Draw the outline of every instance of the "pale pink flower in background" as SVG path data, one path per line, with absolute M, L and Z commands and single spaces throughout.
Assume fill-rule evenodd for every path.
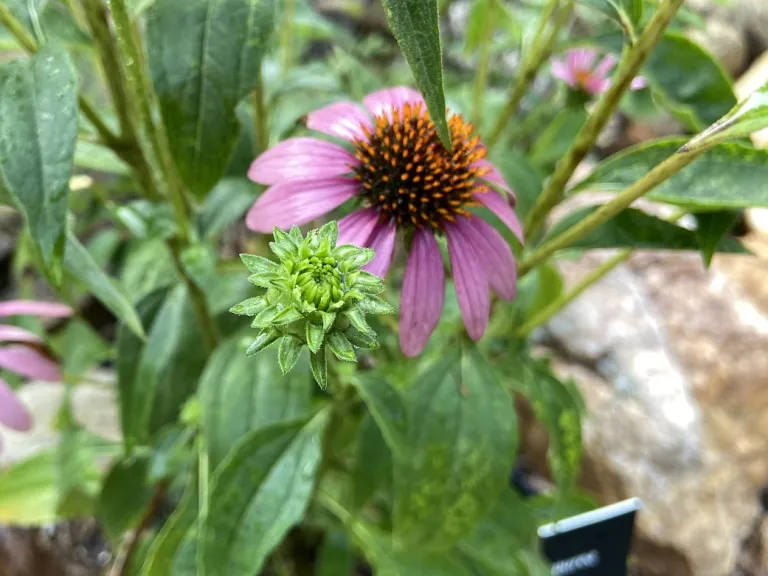
M 606 91 L 611 86 L 611 80 L 608 75 L 616 65 L 617 61 L 613 55 L 607 55 L 595 65 L 599 54 L 596 50 L 588 48 L 580 48 L 568 51 L 564 60 L 557 58 L 552 58 L 551 69 L 553 76 L 565 82 L 573 89 L 580 89 L 592 96 L 598 95 Z M 644 78 L 638 76 L 632 80 L 630 87 L 633 90 L 644 88 L 647 84 Z
M 49 381 L 61 381 L 61 375 L 58 365 L 40 351 L 44 343 L 39 336 L 22 328 L 6 324 L 0 324 L 0 368 L 29 379 Z M 56 303 L 25 300 L 0 301 L 0 317 L 31 315 L 40 317 L 61 318 L 70 316 L 73 312 L 69 307 Z M 8 384 L 0 377 L 0 424 L 19 431 L 29 430 L 32 424 L 31 418 L 26 408 L 18 399 Z
M 450 154 L 441 144 L 421 95 L 408 87 L 397 87 L 371 93 L 363 99 L 367 111 L 351 102 L 339 102 L 308 114 L 307 127 L 340 140 L 355 152 L 338 144 L 314 137 L 289 138 L 255 159 L 248 174 L 253 181 L 270 186 L 249 211 L 246 221 L 250 229 L 263 233 L 309 222 L 328 213 L 352 198 L 358 200 L 360 208 L 339 221 L 339 243 L 374 248 L 377 256 L 365 269 L 384 278 L 391 264 L 398 230 L 406 231 L 411 244 L 403 282 L 400 310 L 400 344 L 405 355 L 419 355 L 439 321 L 444 304 L 445 276 L 442 256 L 436 236 L 445 236 L 459 306 L 469 335 L 477 341 L 486 330 L 490 309 L 490 289 L 509 301 L 516 296 L 516 263 L 509 245 L 492 226 L 466 208 L 485 205 L 522 241 L 522 228 L 514 210 L 515 196 L 496 167 L 486 159 L 486 149 L 472 133 L 473 127 L 456 114 L 449 119 L 453 150 Z

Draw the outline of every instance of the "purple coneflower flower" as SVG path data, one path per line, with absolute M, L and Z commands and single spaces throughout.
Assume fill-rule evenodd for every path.
M 308 114 L 307 127 L 343 140 L 347 147 L 316 138 L 299 137 L 283 141 L 257 158 L 248 172 L 251 180 L 270 186 L 249 211 L 246 224 L 253 230 L 268 233 L 274 228 L 305 224 L 355 197 L 360 202 L 360 209 L 339 220 L 339 244 L 347 243 L 375 249 L 376 257 L 365 269 L 384 278 L 391 264 L 398 229 L 411 247 L 404 276 L 400 312 L 400 345 L 406 356 L 419 355 L 439 321 L 444 303 L 445 279 L 442 258 L 436 235 L 445 235 L 459 306 L 469 335 L 476 340 L 482 336 L 488 324 L 491 289 L 508 301 L 516 296 L 516 263 L 509 245 L 492 226 L 466 209 L 471 206 L 486 205 L 523 241 L 522 229 L 514 210 L 514 194 L 497 169 L 486 158 L 486 149 L 472 133 L 473 127 L 456 114 L 449 119 L 453 153 L 447 152 L 440 142 L 421 95 L 410 88 L 398 87 L 374 92 L 363 99 L 369 113 L 352 103 L 340 102 Z
M 43 340 L 35 334 L 19 327 L 0 323 L 0 369 L 4 369 L 30 379 L 36 379 L 48 381 L 61 381 L 61 375 L 58 365 L 41 351 L 44 345 Z M 8 384 L 0 377 L 0 423 L 14 430 L 25 431 L 30 429 L 32 422 L 26 407 L 19 401 Z M 65 305 L 55 303 L 23 300 L 0 302 L 0 317 L 23 315 L 57 318 L 68 317 L 73 311 Z
M 605 92 L 611 86 L 611 80 L 608 75 L 618 62 L 613 55 L 607 55 L 595 66 L 598 55 L 596 50 L 588 48 L 581 48 L 568 51 L 564 60 L 553 58 L 551 64 L 552 75 L 565 82 L 573 89 L 579 89 L 592 96 Z M 644 78 L 638 76 L 632 80 L 630 87 L 633 90 L 644 88 L 647 84 Z

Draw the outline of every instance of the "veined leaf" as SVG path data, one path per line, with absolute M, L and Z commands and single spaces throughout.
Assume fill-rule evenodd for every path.
M 147 43 L 151 76 L 157 93 L 172 152 L 184 183 L 199 197 L 203 197 L 224 174 L 237 142 L 240 126 L 235 110 L 238 102 L 254 88 L 260 73 L 261 62 L 273 25 L 275 0 L 156 0 L 147 11 Z
M 173 570 L 174 561 L 191 527 L 196 536 L 197 500 L 198 488 L 197 483 L 193 482 L 187 488 L 177 507 L 165 523 L 150 547 L 141 571 L 141 576 L 167 576 L 171 574 L 178 576 L 178 572 Z
M 65 49 L 49 44 L 28 60 L 16 60 L 0 67 L 0 187 L 4 188 L 16 206 L 23 214 L 52 279 L 57 283 L 61 277 L 61 261 L 65 247 L 68 197 L 78 123 L 77 94 L 77 75 Z
M 441 47 L 437 0 L 382 0 L 390 26 L 412 72 L 417 86 L 424 96 L 430 114 L 442 142 L 447 149 L 451 151 L 451 139 L 446 120 L 446 107 L 444 91 Z

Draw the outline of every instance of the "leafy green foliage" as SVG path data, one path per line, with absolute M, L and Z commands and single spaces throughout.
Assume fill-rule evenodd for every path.
M 14 61 L 0 67 L 0 181 L 16 207 L 23 213 L 45 264 L 52 278 L 58 282 L 61 276 L 61 260 L 64 253 L 67 214 L 68 184 L 72 170 L 78 119 L 76 96 L 78 76 L 65 50 L 49 45 L 27 61 Z
M 309 502 L 321 453 L 321 439 L 327 420 L 327 414 L 322 412 L 308 422 L 278 424 L 250 433 L 224 461 L 212 479 L 209 512 L 202 530 L 202 567 L 208 574 L 225 573 L 233 576 L 244 575 L 249 576 L 260 570 L 267 556 L 292 526 L 300 521 Z
M 271 359 L 263 355 L 248 358 L 243 352 L 240 337 L 235 336 L 223 343 L 211 357 L 201 378 L 199 392 L 202 409 L 202 424 L 206 439 L 210 465 L 214 470 L 228 453 L 243 437 L 252 432 L 277 423 L 294 420 L 306 415 L 310 406 L 311 382 L 306 361 L 284 378 L 279 368 Z
M 158 96 L 172 152 L 183 181 L 199 197 L 204 197 L 224 174 L 237 141 L 240 125 L 235 113 L 236 106 L 255 86 L 260 73 L 261 62 L 273 25 L 275 0 L 156 0 L 147 11 L 147 43 L 152 80 Z
M 152 487 L 146 482 L 149 470 L 149 458 L 136 458 L 117 461 L 112 467 L 105 479 L 102 487 L 98 505 L 98 514 L 109 538 L 114 542 L 119 542 L 122 534 L 137 523 L 152 494 Z
M 423 93 L 430 115 L 434 122 L 439 136 L 445 147 L 450 151 L 452 144 L 445 113 L 446 104 L 444 93 L 442 59 L 437 0 L 382 0 L 392 32 L 397 40 L 410 67 L 419 90 Z
M 742 144 L 731 143 L 719 145 L 707 151 L 699 158 L 649 192 L 647 198 L 696 210 L 744 208 L 754 206 L 768 206 L 768 152 L 751 148 Z M 685 144 L 685 140 L 676 138 L 655 141 L 635 146 L 612 156 L 599 164 L 589 176 L 573 188 L 572 193 L 584 190 L 620 191 L 637 181 L 655 166 L 676 152 Z
M 478 522 L 494 504 L 508 479 L 517 443 L 516 419 L 510 396 L 499 384 L 483 358 L 476 350 L 467 349 L 460 356 L 451 354 L 424 374 L 405 396 L 409 415 L 406 442 L 407 450 L 402 456 L 396 455 L 394 463 L 394 536 L 401 545 L 419 549 L 445 549 L 450 547 Z

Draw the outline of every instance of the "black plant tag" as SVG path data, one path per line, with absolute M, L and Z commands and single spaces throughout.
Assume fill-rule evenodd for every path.
M 541 540 L 543 554 L 552 564 L 552 576 L 626 576 L 627 563 L 636 512 L 641 508 L 642 503 L 640 499 L 634 498 L 539 527 L 538 534 Z

